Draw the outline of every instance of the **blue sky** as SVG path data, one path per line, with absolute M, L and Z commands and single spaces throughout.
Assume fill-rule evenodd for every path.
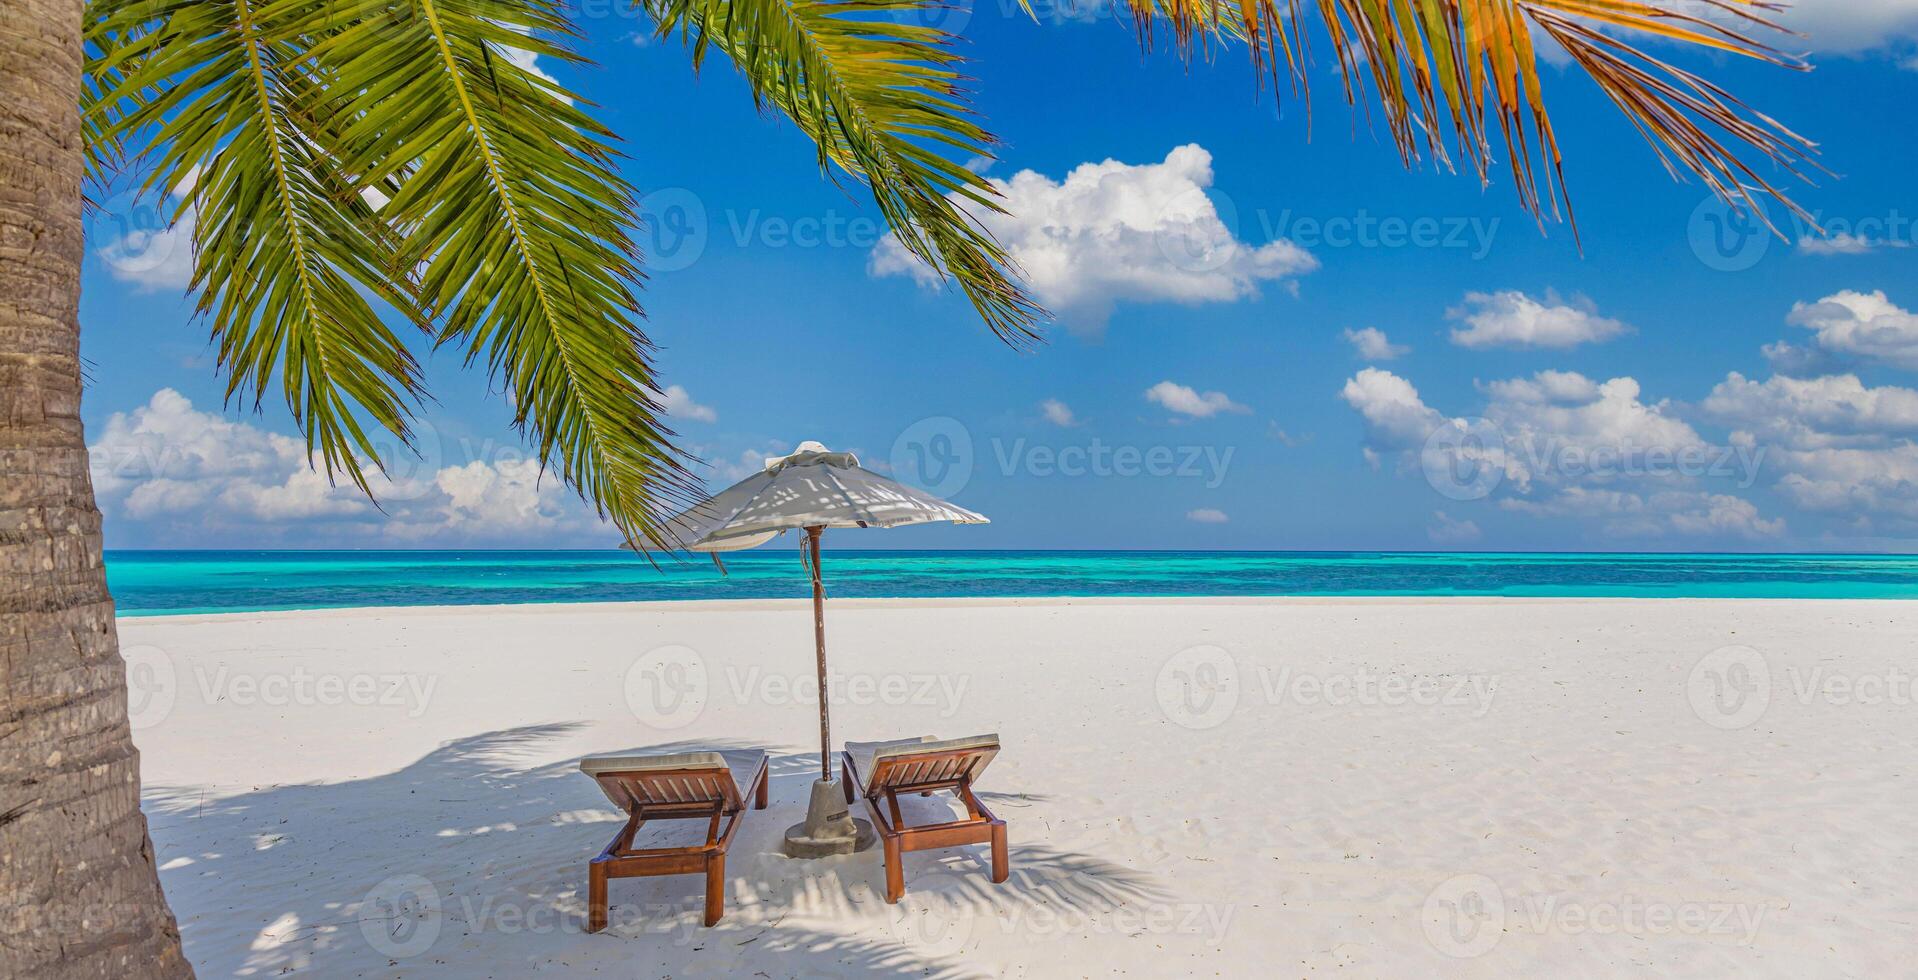
M 1815 33 L 1810 75 L 1715 59 L 1686 61 L 1820 144 L 1831 178 L 1792 190 L 1838 236 L 1820 241 L 1789 223 L 1790 242 L 1742 234 L 1696 183 L 1678 184 L 1586 80 L 1557 68 L 1546 71 L 1584 246 L 1561 224 L 1537 230 L 1498 169 L 1487 188 L 1470 175 L 1401 168 L 1394 150 L 1344 106 L 1329 65 L 1315 71 L 1315 114 L 1258 94 L 1241 50 L 1187 67 L 1163 50 L 1145 55 L 1112 19 L 1036 24 L 992 2 L 958 13 L 982 111 L 1005 145 L 986 173 L 1009 182 L 1019 219 L 998 225 L 1061 318 L 1038 351 L 1016 353 L 990 337 L 956 292 L 927 288 L 893 258 L 868 202 L 821 177 L 811 146 L 788 125 L 756 112 L 742 83 L 717 58 L 696 78 L 678 42 L 636 41 L 648 26 L 626 15 L 586 18 L 596 70 L 554 70 L 627 139 L 626 177 L 647 193 L 653 273 L 643 297 L 682 438 L 722 485 L 760 457 L 814 438 L 987 512 L 994 524 L 863 533 L 857 547 L 1610 550 L 1907 550 L 1918 534 L 1918 230 L 1910 106 L 1918 103 L 1918 0 L 1801 4 L 1795 23 Z M 428 447 L 377 511 L 307 472 L 283 406 L 224 405 L 206 333 L 180 288 L 183 247 L 120 248 L 113 241 L 136 205 L 112 200 L 92 221 L 81 318 L 92 383 L 84 407 L 110 547 L 595 547 L 613 540 L 586 508 L 524 458 L 504 404 L 450 355 L 429 359 Z

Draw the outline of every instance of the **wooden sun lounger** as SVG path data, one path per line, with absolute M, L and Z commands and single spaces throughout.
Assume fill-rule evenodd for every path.
M 973 792 L 972 785 L 1000 750 L 996 734 L 941 741 L 925 738 L 869 743 L 848 742 L 842 757 L 842 773 L 847 803 L 853 802 L 855 791 L 864 799 L 883 841 L 887 903 L 897 903 L 904 894 L 903 852 L 981 843 L 991 845 L 991 881 L 1003 882 L 1009 876 L 1005 822 L 993 816 Z M 966 819 L 915 826 L 905 825 L 897 795 L 915 792 L 925 796 L 942 789 L 950 789 L 968 810 Z
M 633 754 L 590 757 L 579 762 L 581 771 L 594 778 L 609 800 L 628 814 L 628 820 L 604 851 L 590 862 L 588 932 L 604 930 L 608 921 L 608 879 L 704 872 L 706 877 L 704 926 L 713 926 L 724 914 L 725 855 L 744 808 L 745 793 L 754 795 L 754 809 L 765 809 L 768 799 L 767 753 L 759 750 L 665 754 Z M 706 818 L 708 826 L 704 845 L 634 849 L 632 845 L 636 833 L 648 820 Z

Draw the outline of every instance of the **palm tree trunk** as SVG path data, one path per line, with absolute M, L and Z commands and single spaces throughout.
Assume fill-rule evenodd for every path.
M 83 147 L 79 116 L 83 0 L 0 0 L 0 896 L 0 977 L 190 977 L 172 914 L 162 895 L 139 797 L 138 755 L 129 731 L 125 672 L 103 570 L 99 512 L 95 506 L 81 421 L 77 310 L 82 253 L 81 190 Z

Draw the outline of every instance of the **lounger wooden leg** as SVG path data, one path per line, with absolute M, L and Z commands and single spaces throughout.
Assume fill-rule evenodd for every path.
M 1001 822 L 993 825 L 991 831 L 992 881 L 997 884 L 1006 881 L 1009 875 L 1009 862 L 1005 824 Z
M 884 851 L 884 865 L 886 884 L 886 901 L 890 904 L 897 904 L 904 894 L 902 855 L 899 839 L 895 836 L 889 836 L 883 839 Z
M 608 921 L 608 886 L 606 870 L 603 862 L 595 861 L 589 864 L 589 872 L 588 921 L 586 931 L 590 933 L 601 931 L 606 928 Z
M 725 853 L 715 852 L 708 855 L 706 866 L 706 883 L 704 925 L 710 927 L 716 924 L 724 915 L 724 905 Z
M 769 776 L 762 776 L 757 788 L 755 797 L 754 808 L 763 810 L 768 806 L 769 796 Z

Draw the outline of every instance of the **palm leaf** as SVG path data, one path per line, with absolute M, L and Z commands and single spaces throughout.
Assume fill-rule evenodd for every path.
M 145 193 L 183 192 L 173 219 L 196 214 L 193 288 L 200 313 L 210 315 L 229 397 L 246 390 L 257 404 L 278 374 L 284 400 L 329 474 L 344 472 L 365 491 L 365 460 L 378 466 L 380 454 L 363 417 L 407 442 L 411 412 L 421 392 L 416 361 L 375 310 L 369 295 L 417 318 L 408 289 L 396 275 L 367 204 L 343 187 L 300 109 L 317 85 L 296 48 L 277 29 L 274 5 L 250 0 L 97 0 L 89 7 L 87 132 L 90 170 L 97 181 L 131 158 L 146 164 Z
M 1571 214 L 1561 157 L 1537 68 L 1534 29 L 1557 43 L 1645 137 L 1675 178 L 1696 175 L 1721 198 L 1764 215 L 1755 194 L 1769 195 L 1809 223 L 1813 218 L 1745 161 L 1747 154 L 1801 177 L 1815 145 L 1705 79 L 1636 48 L 1618 35 L 1640 37 L 1802 69 L 1805 64 L 1750 36 L 1753 31 L 1782 31 L 1765 15 L 1781 7 L 1765 0 L 1698 0 L 1699 14 L 1640 0 L 1310 0 L 1337 60 L 1348 103 L 1373 104 L 1363 93 L 1368 81 L 1394 143 L 1408 164 L 1428 155 L 1449 165 L 1448 135 L 1483 181 L 1495 156 L 1490 133 L 1496 123 L 1522 205 L 1537 216 Z M 1301 0 L 1112 0 L 1131 16 L 1145 45 L 1151 46 L 1153 21 L 1170 23 L 1178 50 L 1189 57 L 1195 36 L 1247 39 L 1255 64 L 1276 74 L 1283 61 L 1295 89 L 1309 98 L 1307 40 Z
M 994 142 L 967 104 L 953 35 L 920 24 L 941 9 L 942 0 L 640 0 L 656 18 L 661 36 L 678 32 L 692 49 L 696 67 L 710 45 L 725 53 L 750 84 L 757 103 L 783 111 L 817 145 L 821 167 L 836 166 L 867 185 L 879 211 L 903 246 L 934 268 L 955 278 L 989 328 L 1016 345 L 1038 338 L 1036 323 L 1046 314 L 1026 293 L 1007 253 L 967 210 L 969 206 L 1001 211 L 998 192 L 986 180 L 952 159 L 987 155 Z
M 504 56 L 512 48 L 561 61 L 579 60 L 562 42 L 575 34 L 560 5 L 548 0 L 278 0 L 303 6 L 313 59 L 332 75 L 321 115 L 339 122 L 338 165 L 364 188 L 383 187 L 392 194 L 380 214 L 400 234 L 399 259 L 418 268 L 420 300 L 443 319 L 440 341 L 464 347 L 469 362 L 483 357 L 516 406 L 515 424 L 528 429 L 542 459 L 612 520 L 630 543 L 670 546 L 661 515 L 694 500 L 697 485 L 684 470 L 655 400 L 649 342 L 637 325 L 638 253 L 626 229 L 636 223 L 634 192 L 615 171 L 614 137 L 560 88 Z

